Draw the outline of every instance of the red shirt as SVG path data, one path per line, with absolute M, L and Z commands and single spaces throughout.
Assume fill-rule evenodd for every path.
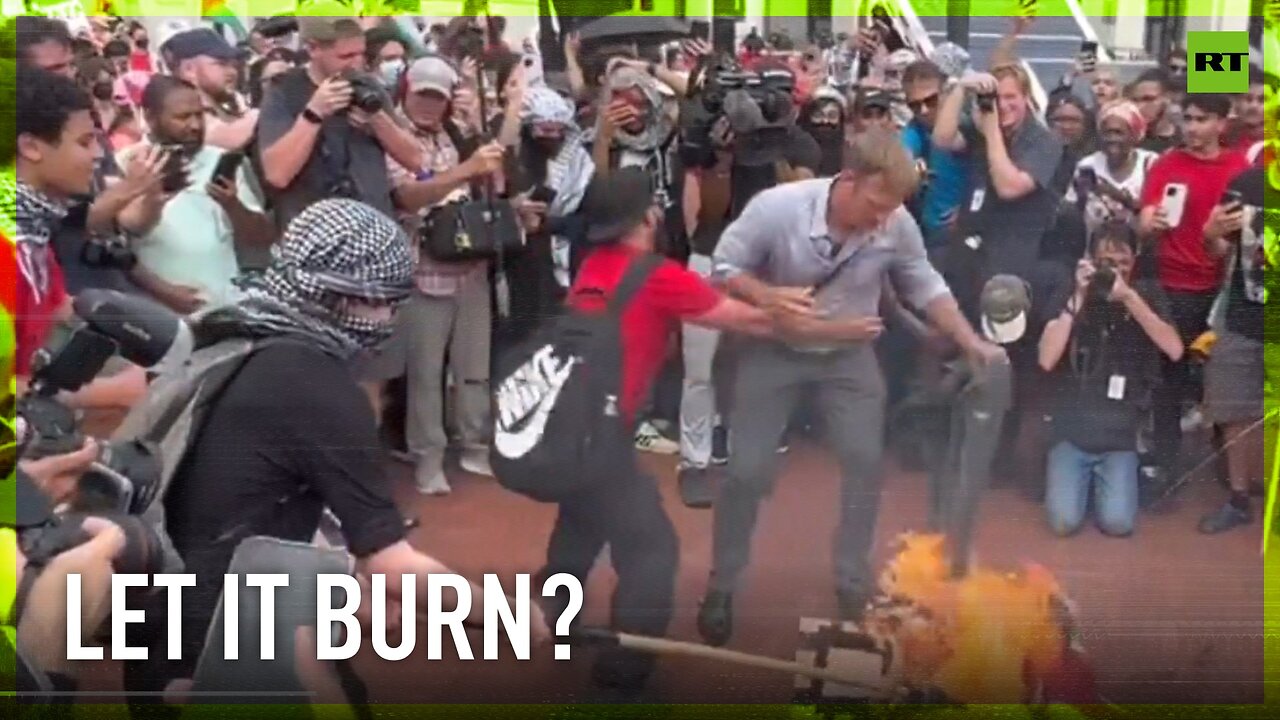
M 702 277 L 667 259 L 653 273 L 635 296 L 623 316 L 623 393 L 619 407 L 628 420 L 634 419 L 639 407 L 661 370 L 671 339 L 681 322 L 707 313 L 721 303 L 722 297 Z M 620 244 L 598 247 L 584 260 L 567 302 L 573 308 L 588 312 L 603 312 L 614 289 L 621 281 L 630 262 L 638 252 Z M 583 293 L 587 289 L 602 289 L 606 294 Z
M 1157 248 L 1158 277 L 1165 290 L 1185 292 L 1209 292 L 1218 288 L 1221 280 L 1219 261 L 1209 256 L 1204 250 L 1203 229 L 1213 208 L 1217 205 L 1232 179 L 1249 165 L 1243 154 L 1225 149 L 1213 160 L 1199 159 L 1183 149 L 1172 149 L 1155 162 L 1148 173 L 1142 195 L 1142 206 L 1160 206 L 1167 184 L 1182 183 L 1188 187 L 1181 223 L 1160 238 Z
M 129 57 L 129 67 L 131 71 L 139 71 L 149 73 L 154 73 L 154 68 L 151 54 L 147 51 L 142 51 L 134 50 Z
M 47 340 L 50 332 L 57 322 L 57 314 L 68 299 L 62 272 L 51 247 L 19 244 L 17 254 L 17 287 L 15 301 L 14 327 L 16 351 L 15 364 L 15 375 L 26 376 L 30 374 L 32 356 Z M 47 276 L 40 291 L 38 263 L 26 253 L 47 253 L 43 263 Z

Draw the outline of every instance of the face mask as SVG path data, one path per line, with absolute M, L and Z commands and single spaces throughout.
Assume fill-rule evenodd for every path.
M 821 147 L 829 147 L 837 145 L 843 141 L 844 137 L 844 129 L 837 125 L 815 125 L 810 128 L 810 134 Z
M 135 44 L 138 49 L 143 50 L 147 49 L 149 43 L 149 39 L 145 37 L 135 40 Z
M 564 142 L 563 138 L 549 137 L 551 138 L 535 138 L 534 143 L 542 152 L 549 156 L 557 156 L 563 147 Z
M 399 79 L 404 66 L 403 62 L 399 60 L 391 60 L 382 62 L 379 69 L 381 80 L 386 88 L 393 91 L 398 87 Z
M 92 87 L 92 93 L 95 99 L 106 102 L 114 98 L 114 84 L 110 81 L 100 81 L 94 83 Z

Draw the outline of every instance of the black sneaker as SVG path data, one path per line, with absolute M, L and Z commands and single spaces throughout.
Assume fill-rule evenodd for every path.
M 729 461 L 729 435 L 728 428 L 722 425 L 717 425 L 713 430 L 711 460 L 711 464 L 717 466 L 725 466 Z
M 1250 511 L 1240 509 L 1228 501 L 1216 511 L 1203 517 L 1199 524 L 1200 532 L 1206 534 L 1217 534 L 1252 523 Z
M 687 507 L 697 509 L 704 509 L 712 507 L 714 496 L 714 489 L 712 485 L 710 469 L 685 466 L 678 469 L 678 482 L 682 500 Z
M 704 598 L 698 615 L 697 622 L 699 634 L 707 644 L 716 647 L 724 646 L 729 640 L 732 634 L 732 594 L 716 590 L 709 590 Z

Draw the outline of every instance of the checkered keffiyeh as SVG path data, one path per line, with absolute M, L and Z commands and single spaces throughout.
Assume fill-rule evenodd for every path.
M 348 298 L 384 303 L 399 303 L 408 297 L 412 289 L 413 264 L 408 242 L 399 226 L 390 218 L 366 204 L 346 199 L 327 199 L 311 205 L 290 223 L 281 241 L 273 249 L 273 262 L 261 277 L 250 281 L 236 307 L 246 316 L 240 319 L 255 335 L 300 334 L 311 336 L 333 353 L 347 358 L 360 350 L 377 345 L 390 334 L 390 325 L 343 313 L 337 300 Z

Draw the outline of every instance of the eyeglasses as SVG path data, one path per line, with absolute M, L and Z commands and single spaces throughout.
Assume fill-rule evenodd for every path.
M 1176 75 L 1181 75 L 1187 72 L 1187 64 L 1170 63 L 1167 68 L 1170 73 Z
M 939 101 L 939 93 L 935 93 L 924 98 L 906 103 L 907 107 L 914 113 L 920 113 L 926 107 L 935 108 Z

